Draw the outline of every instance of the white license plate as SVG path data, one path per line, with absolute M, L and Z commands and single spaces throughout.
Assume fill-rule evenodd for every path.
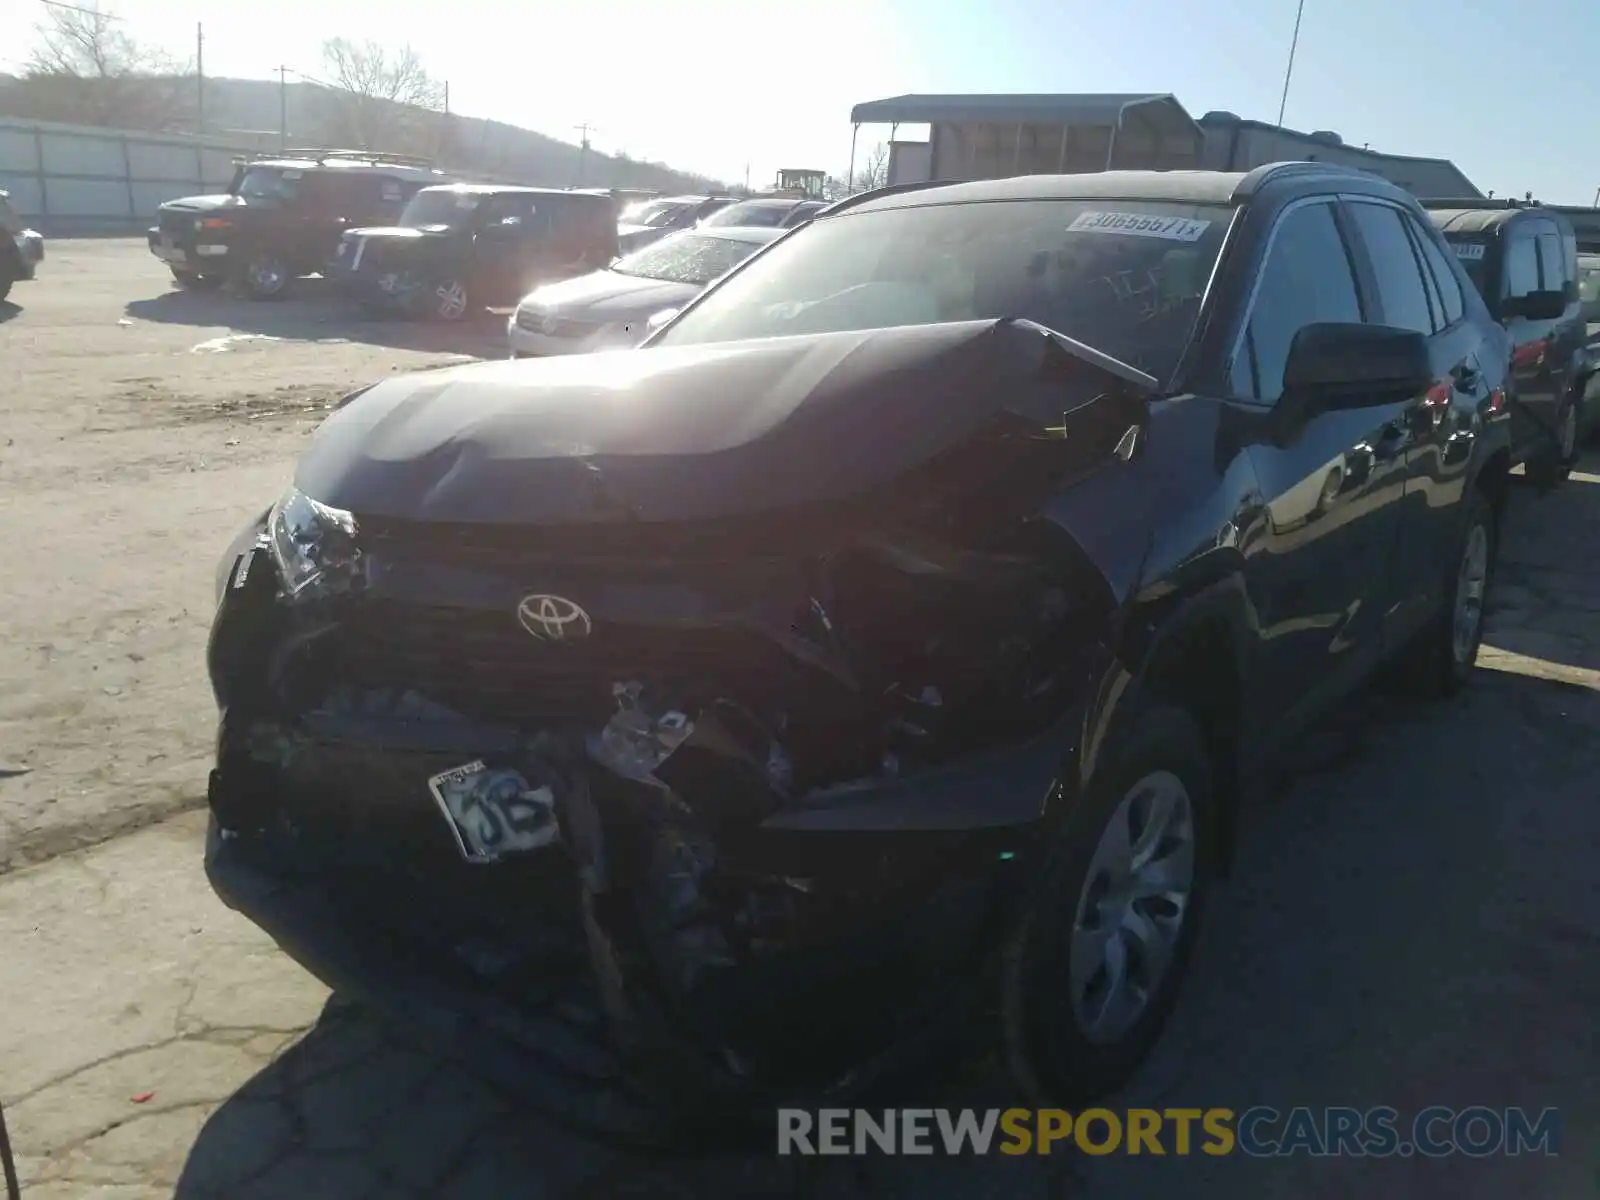
M 558 836 L 553 793 L 549 785 L 534 787 L 516 770 L 488 767 L 483 761 L 475 761 L 432 777 L 427 783 L 463 858 L 470 863 L 493 863 L 509 855 L 533 851 L 555 842 Z

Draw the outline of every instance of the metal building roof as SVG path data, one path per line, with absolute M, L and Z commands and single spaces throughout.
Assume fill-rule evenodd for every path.
M 856 104 L 851 111 L 851 123 L 901 123 L 920 124 L 966 122 L 1017 124 L 1113 126 L 1130 111 L 1140 109 L 1159 109 L 1168 119 L 1198 131 L 1195 121 L 1172 94 L 1110 94 L 913 94 Z

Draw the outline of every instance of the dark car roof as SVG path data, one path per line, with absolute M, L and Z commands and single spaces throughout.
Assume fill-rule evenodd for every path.
M 328 158 L 320 160 L 292 157 L 252 159 L 241 164 L 247 168 L 261 167 L 307 171 L 320 171 L 327 170 L 360 173 L 374 173 L 440 179 L 449 178 L 443 172 L 427 167 L 369 159 Z
M 1454 208 L 1434 207 L 1424 204 L 1425 208 L 1436 227 L 1446 234 L 1490 234 L 1499 232 L 1502 227 L 1523 216 L 1532 215 L 1552 221 L 1566 232 L 1571 224 L 1563 214 L 1540 206 L 1525 206 Z
M 605 194 L 554 188 L 474 183 L 448 183 L 426 187 L 420 191 L 435 192 L 448 191 L 476 195 L 530 195 L 574 198 L 610 202 L 610 197 Z
M 1269 184 L 1314 181 L 1337 182 L 1340 189 L 1409 197 L 1401 189 L 1368 172 L 1321 163 L 1286 162 L 1267 164 L 1247 173 L 1192 170 L 1150 171 L 1111 171 L 1079 174 L 1039 175 L 935 185 L 864 198 L 858 206 L 842 202 L 848 208 L 871 209 L 902 208 L 933 204 L 1039 199 L 1137 199 L 1199 204 L 1226 204 L 1244 201 Z

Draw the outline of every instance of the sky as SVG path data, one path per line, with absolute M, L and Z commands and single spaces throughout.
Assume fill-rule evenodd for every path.
M 504 121 L 575 142 L 580 122 L 592 126 L 591 145 L 736 182 L 769 183 L 780 166 L 814 167 L 843 175 L 850 158 L 852 104 L 910 92 L 1145 92 L 1174 94 L 1194 117 L 1218 108 L 1268 122 L 1277 117 L 1298 0 L 1117 0 L 815 0 L 799 5 L 724 0 L 604 0 L 600 3 L 511 4 L 490 0 L 399 4 L 392 0 L 100 0 L 139 39 L 190 60 L 198 21 L 204 21 L 206 74 L 266 78 L 281 64 L 316 77 L 323 39 L 339 36 L 415 46 L 432 75 L 449 82 L 452 111 Z M 1481 189 L 1558 203 L 1594 204 L 1600 181 L 1600 7 L 1596 0 L 1536 0 L 1468 5 L 1458 0 L 1306 0 L 1283 123 L 1296 129 L 1334 129 L 1349 143 L 1388 152 L 1452 158 Z M 29 30 L 44 10 L 38 0 L 0 0 L 0 30 Z M 21 65 L 28 47 L 9 34 L 0 48 L 0 68 Z M 889 130 L 862 128 L 858 162 Z

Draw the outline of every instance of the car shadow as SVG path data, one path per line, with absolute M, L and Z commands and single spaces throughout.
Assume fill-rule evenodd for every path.
M 487 312 L 451 325 L 368 315 L 319 277 L 297 280 L 286 295 L 275 301 L 250 301 L 222 289 L 204 291 L 175 288 L 159 295 L 126 303 L 124 312 L 129 318 L 157 323 L 212 328 L 223 327 L 238 333 L 305 342 L 351 341 L 390 348 L 428 352 L 472 354 L 481 357 L 504 357 L 508 352 L 505 335 L 505 315 Z
M 7 322 L 20 315 L 24 311 L 22 307 L 8 300 L 0 301 L 0 324 Z

